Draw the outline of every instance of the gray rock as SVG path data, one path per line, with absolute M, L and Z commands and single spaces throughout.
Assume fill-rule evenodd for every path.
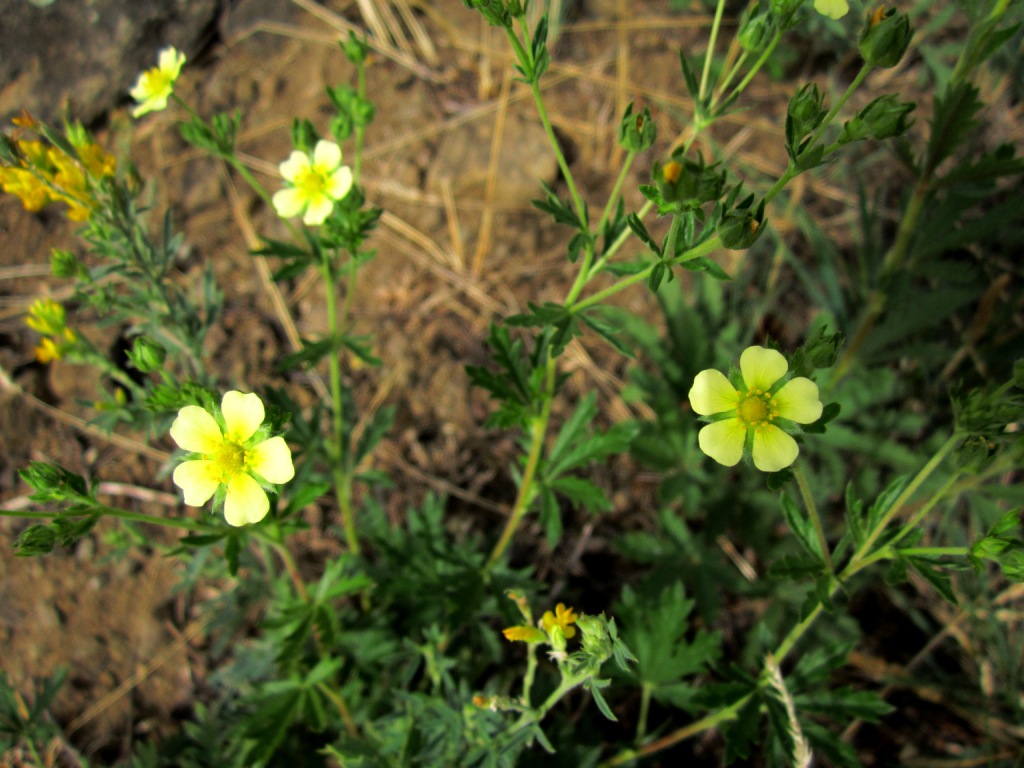
M 158 50 L 170 44 L 190 55 L 213 27 L 222 0 L 0 0 L 0 118 L 6 123 L 24 108 L 35 116 L 51 122 L 60 119 L 66 104 L 69 116 L 88 123 L 122 101 L 141 70 L 155 65 Z

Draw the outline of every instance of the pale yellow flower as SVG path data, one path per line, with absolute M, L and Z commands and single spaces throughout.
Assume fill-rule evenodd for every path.
M 841 18 L 847 14 L 849 10 L 847 0 L 814 0 L 814 7 L 817 12 L 832 19 L 837 19 Z
M 796 424 L 809 424 L 819 420 L 823 409 L 816 383 L 804 377 L 785 379 L 788 369 L 786 358 L 778 351 L 752 345 L 742 353 L 740 360 L 743 388 L 738 391 L 723 373 L 711 369 L 702 371 L 696 376 L 689 394 L 690 407 L 698 414 L 712 419 L 712 423 L 702 428 L 698 436 L 698 444 L 704 453 L 725 466 L 735 466 L 748 449 L 751 453 L 755 467 L 761 471 L 774 472 L 790 466 L 798 456 L 799 448 L 795 440 L 780 427 L 780 423 L 791 428 Z
M 185 56 L 172 46 L 159 51 L 158 65 L 141 73 L 129 94 L 138 104 L 132 111 L 132 117 L 138 117 L 146 113 L 165 109 L 169 98 L 173 92 L 174 84 L 186 60 Z
M 269 511 L 269 500 L 262 485 L 285 483 L 293 478 L 294 472 L 290 450 L 282 437 L 274 437 L 260 441 L 257 432 L 264 420 L 264 407 L 258 395 L 229 390 L 223 397 L 221 406 L 224 428 L 223 432 L 215 417 L 199 406 L 184 406 L 169 431 L 172 437 L 182 449 L 200 455 L 181 464 L 173 472 L 173 482 L 183 490 L 185 503 L 191 506 L 203 506 L 222 484 L 226 486 L 224 512 L 226 521 L 233 526 L 259 522 Z
M 296 150 L 278 167 L 288 186 L 274 194 L 272 201 L 279 216 L 286 219 L 303 214 L 303 222 L 308 225 L 318 225 L 323 223 L 333 210 L 335 202 L 344 198 L 352 187 L 353 177 L 351 169 L 341 165 L 342 155 L 340 147 L 332 142 L 322 140 L 317 143 L 311 156 L 307 153 Z

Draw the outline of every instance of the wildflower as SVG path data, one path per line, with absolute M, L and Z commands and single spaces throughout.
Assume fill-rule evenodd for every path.
M 138 117 L 149 112 L 162 110 L 166 108 L 168 98 L 172 95 L 174 84 L 186 60 L 185 56 L 172 46 L 159 51 L 158 65 L 141 73 L 129 93 L 138 104 L 132 111 L 132 117 Z
M 170 430 L 171 436 L 181 448 L 199 455 L 180 464 L 173 473 L 173 481 L 183 490 L 185 503 L 191 506 L 203 506 L 222 486 L 226 487 L 224 511 L 226 521 L 233 526 L 259 522 L 269 511 L 269 501 L 263 486 L 284 483 L 292 479 L 294 472 L 290 450 L 281 436 L 264 439 L 266 433 L 260 429 L 264 419 L 264 407 L 258 395 L 229 390 L 223 397 L 220 410 L 224 429 L 215 417 L 202 408 L 192 405 L 181 408 Z
M 713 422 L 702 428 L 698 436 L 698 443 L 704 453 L 725 466 L 734 466 L 747 453 L 752 454 L 754 464 L 760 471 L 775 472 L 790 466 L 799 454 L 798 444 L 783 428 L 793 431 L 799 428 L 795 425 L 813 423 L 821 416 L 823 408 L 816 383 L 804 377 L 789 378 L 786 358 L 777 351 L 757 346 L 746 348 L 740 358 L 741 388 L 737 389 L 724 374 L 716 370 L 704 370 L 697 375 L 688 396 L 693 411 Z
M 353 182 L 352 169 L 341 165 L 342 155 L 340 147 L 332 142 L 321 140 L 316 144 L 312 156 L 296 149 L 279 167 L 281 175 L 290 185 L 273 195 L 273 204 L 279 216 L 289 218 L 303 214 L 303 222 L 308 225 L 320 225 L 331 214 L 335 202 L 344 198 L 351 188 Z
M 558 603 L 553 614 L 551 611 L 546 611 L 541 618 L 541 625 L 550 636 L 556 627 L 559 628 L 566 639 L 572 638 L 575 635 L 576 629 L 570 625 L 576 622 L 577 615 L 571 607 L 567 608 L 563 603 Z
M 820 14 L 832 19 L 837 19 L 841 18 L 847 14 L 849 10 L 847 0 L 814 0 L 814 8 Z
M 36 212 L 42 210 L 52 199 L 47 184 L 30 171 L 22 168 L 12 167 L 0 167 L 0 184 L 7 193 L 12 194 L 21 199 L 25 211 Z

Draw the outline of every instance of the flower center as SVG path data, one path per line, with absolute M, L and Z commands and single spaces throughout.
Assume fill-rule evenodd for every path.
M 325 175 L 318 169 L 312 167 L 299 173 L 295 181 L 295 186 L 301 190 L 307 198 L 316 198 L 325 194 L 326 186 L 326 182 Z
M 221 474 L 221 481 L 226 483 L 243 469 L 246 457 L 244 448 L 237 443 L 225 440 L 213 455 L 212 459 Z
M 770 423 L 777 415 L 776 404 L 767 393 L 763 393 L 759 390 L 749 390 L 741 399 L 737 407 L 737 417 L 747 425 L 757 426 L 763 423 Z

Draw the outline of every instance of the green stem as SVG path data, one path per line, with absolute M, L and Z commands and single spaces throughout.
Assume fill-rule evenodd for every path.
M 968 547 L 922 547 L 918 548 L 907 548 L 898 550 L 901 555 L 916 557 L 932 557 L 955 556 L 966 556 L 970 550 Z
M 335 349 L 328 358 L 329 377 L 332 399 L 332 439 L 328 453 L 331 463 L 331 469 L 344 533 L 350 552 L 355 555 L 361 553 L 351 503 L 351 486 L 347 464 L 348 459 L 344 426 L 344 404 L 340 365 L 340 350 Z M 335 283 L 329 255 L 325 251 L 321 265 L 321 274 L 324 282 L 329 337 L 335 345 L 340 338 L 339 317 L 336 304 Z M 346 308 L 352 291 L 347 291 Z
M 549 355 L 546 366 L 545 379 L 545 387 L 540 414 L 532 420 L 530 429 L 531 441 L 526 463 L 512 511 L 503 531 L 484 566 L 485 572 L 493 567 L 502 556 L 510 543 L 522 519 L 528 511 L 534 498 L 534 480 L 540 461 L 545 440 L 553 402 L 554 388 L 557 377 L 557 360 Z
M 573 312 L 578 312 L 601 302 L 605 299 L 635 284 L 646 280 L 656 265 L 653 264 L 640 272 L 627 276 L 587 298 L 576 303 L 573 307 Z M 681 263 L 711 253 L 721 245 L 721 238 L 716 234 L 703 243 L 696 246 L 672 261 L 674 263 Z
M 959 435 L 955 434 L 946 440 L 925 466 L 921 469 L 900 495 L 893 502 L 889 509 L 868 536 L 854 555 L 844 574 L 869 552 L 874 543 L 921 485 L 941 463 L 949 452 L 957 445 L 960 439 Z
M 813 147 L 845 104 L 861 84 L 873 68 L 871 64 L 865 62 L 858 73 L 840 98 L 833 106 L 826 115 L 807 143 L 807 147 Z
M 99 514 L 129 521 L 183 529 L 196 532 L 209 533 L 217 531 L 217 527 L 207 525 L 196 521 L 179 518 L 170 518 L 158 517 L 107 506 L 100 504 L 95 504 L 88 509 L 63 512 L 33 512 L 21 510 L 14 510 L 0 509 L 0 516 L 30 519 L 50 519 L 58 517 L 83 517 L 95 514 Z
M 776 33 L 768 47 L 762 53 L 758 59 L 738 85 L 733 90 L 728 97 L 720 100 L 722 103 L 727 103 L 739 96 L 756 75 L 778 45 L 782 38 L 782 31 Z
M 702 112 L 703 108 L 702 104 L 707 90 L 707 85 L 717 37 L 720 26 L 725 4 L 724 0 L 718 0 L 708 42 L 699 90 L 697 109 Z
M 712 95 L 711 101 L 709 105 L 709 111 L 713 111 L 714 107 L 718 101 L 718 97 L 727 88 L 744 64 L 748 56 L 748 53 L 745 49 L 739 56 L 729 71 L 716 88 L 716 93 Z
M 898 534 L 887 544 L 894 547 L 896 543 L 910 533 L 946 494 L 960 476 L 960 472 L 953 472 L 947 480 L 917 512 Z
M 641 698 L 638 716 L 635 742 L 640 746 L 646 733 L 650 702 L 653 689 L 653 685 L 645 681 L 641 687 Z
M 793 472 L 806 509 L 813 524 L 824 560 L 829 573 L 834 574 L 835 570 L 825 534 L 819 514 L 801 465 L 798 463 L 793 466 Z
M 626 228 L 619 235 L 613 243 L 605 249 L 601 256 L 593 266 L 590 271 L 588 278 L 592 277 L 600 272 L 611 257 L 615 255 L 628 240 L 632 231 Z M 644 219 L 654 206 L 654 203 L 647 201 L 637 213 L 638 218 Z
M 546 134 L 573 200 L 576 213 L 582 223 L 586 223 L 586 210 L 567 161 L 562 151 L 545 106 L 539 85 L 538 78 L 534 77 L 529 84 L 531 92 Z M 506 34 L 520 61 L 527 65 L 532 69 L 535 64 L 530 51 L 523 46 L 515 32 L 510 28 L 506 28 Z M 529 38 L 524 22 L 524 34 Z

